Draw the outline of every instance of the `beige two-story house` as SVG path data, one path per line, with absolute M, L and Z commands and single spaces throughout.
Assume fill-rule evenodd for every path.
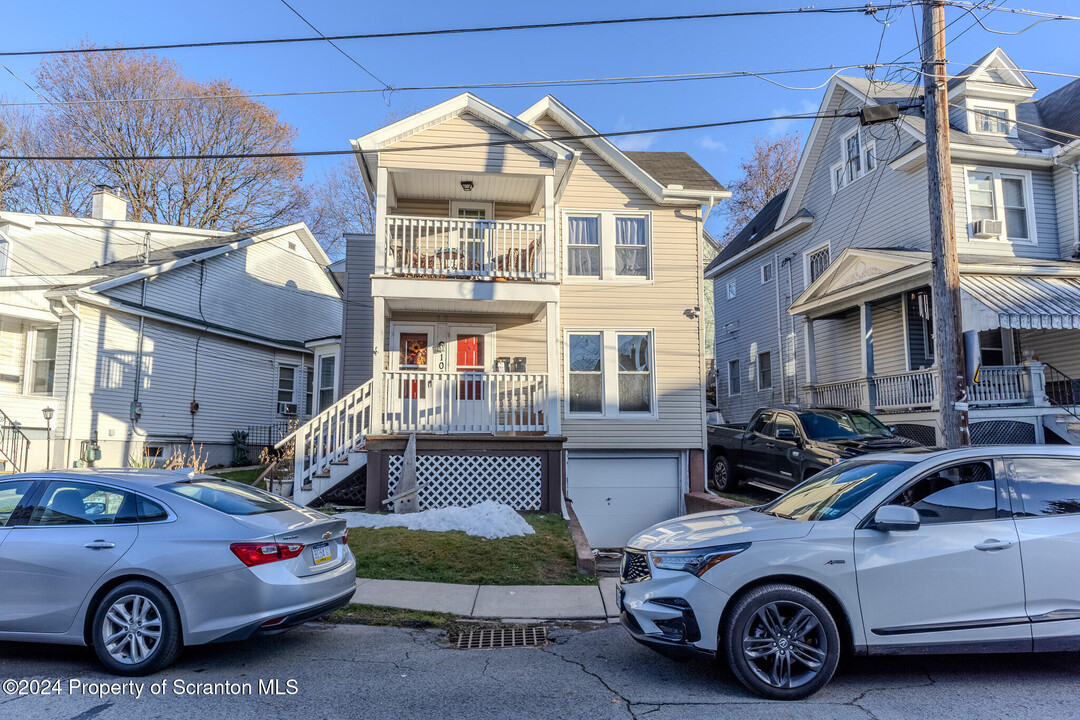
M 621 151 L 555 98 L 546 97 L 516 116 L 466 93 L 352 141 L 357 161 L 377 209 L 375 234 L 349 236 L 346 264 L 346 308 L 342 342 L 342 398 L 298 433 L 296 499 L 309 503 L 349 477 L 373 510 L 394 497 L 409 436 L 416 435 L 421 508 L 499 500 L 520 509 L 561 512 L 569 499 L 594 547 L 621 546 L 633 531 L 681 512 L 683 494 L 702 481 L 704 398 L 702 212 L 730 194 L 686 153 Z

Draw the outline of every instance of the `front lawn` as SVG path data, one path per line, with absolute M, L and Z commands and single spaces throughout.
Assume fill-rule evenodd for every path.
M 410 610 L 363 604 L 351 603 L 323 618 L 325 622 L 335 623 L 398 627 L 432 627 L 453 631 L 463 624 L 454 615 L 447 613 Z
M 262 468 L 255 468 L 253 469 L 224 472 L 219 472 L 215 471 L 210 473 L 221 478 L 250 485 L 257 479 L 264 469 Z
M 533 535 L 495 539 L 480 538 L 458 531 L 438 532 L 390 528 L 349 528 L 349 544 L 356 558 L 357 576 L 378 579 L 413 580 L 468 584 L 501 585 L 588 585 L 596 583 L 595 577 L 577 573 L 574 548 L 566 522 L 557 514 L 526 514 L 525 518 L 535 531 Z

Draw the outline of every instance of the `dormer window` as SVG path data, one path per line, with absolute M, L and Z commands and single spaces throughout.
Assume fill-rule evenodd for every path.
M 988 134 L 998 134 L 1005 135 L 1009 133 L 1008 112 L 1004 109 L 988 108 L 974 107 L 976 118 L 976 132 Z

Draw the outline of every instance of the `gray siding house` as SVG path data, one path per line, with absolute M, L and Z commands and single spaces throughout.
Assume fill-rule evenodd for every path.
M 75 218 L 0 211 L 0 254 L 5 262 L 0 280 L 0 458 L 6 471 L 82 465 L 117 467 L 169 457 L 176 448 L 199 447 L 211 466 L 233 462 L 233 430 L 305 420 L 322 402 L 333 403 L 336 386 L 328 397 L 313 369 L 336 357 L 342 306 L 340 289 L 326 269 L 330 262 L 303 223 L 241 234 L 125 221 L 126 203 L 107 188 L 97 189 L 92 218 Z
M 928 443 L 938 441 L 930 292 L 929 224 L 923 119 L 916 107 L 891 124 L 861 127 L 855 114 L 861 107 L 891 102 L 908 105 L 923 95 L 920 87 L 839 76 L 829 84 L 819 111 L 842 117 L 818 119 L 808 137 L 791 187 L 773 199 L 721 252 L 705 271 L 714 284 L 718 405 L 727 421 L 745 421 L 758 406 L 780 403 L 858 407 L 873 411 L 909 437 Z M 950 81 L 952 174 L 963 302 L 964 337 L 969 367 L 972 438 L 976 442 L 1080 442 L 1080 263 L 1077 259 L 1079 143 L 1070 135 L 1080 130 L 1080 81 L 1043 96 L 1002 50 L 996 49 Z

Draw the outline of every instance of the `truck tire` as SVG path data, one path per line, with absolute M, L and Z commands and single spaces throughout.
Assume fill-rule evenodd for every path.
M 713 490 L 717 492 L 733 493 L 737 491 L 740 484 L 740 480 L 737 476 L 735 470 L 725 456 L 721 455 L 714 459 L 710 477 L 710 485 Z

